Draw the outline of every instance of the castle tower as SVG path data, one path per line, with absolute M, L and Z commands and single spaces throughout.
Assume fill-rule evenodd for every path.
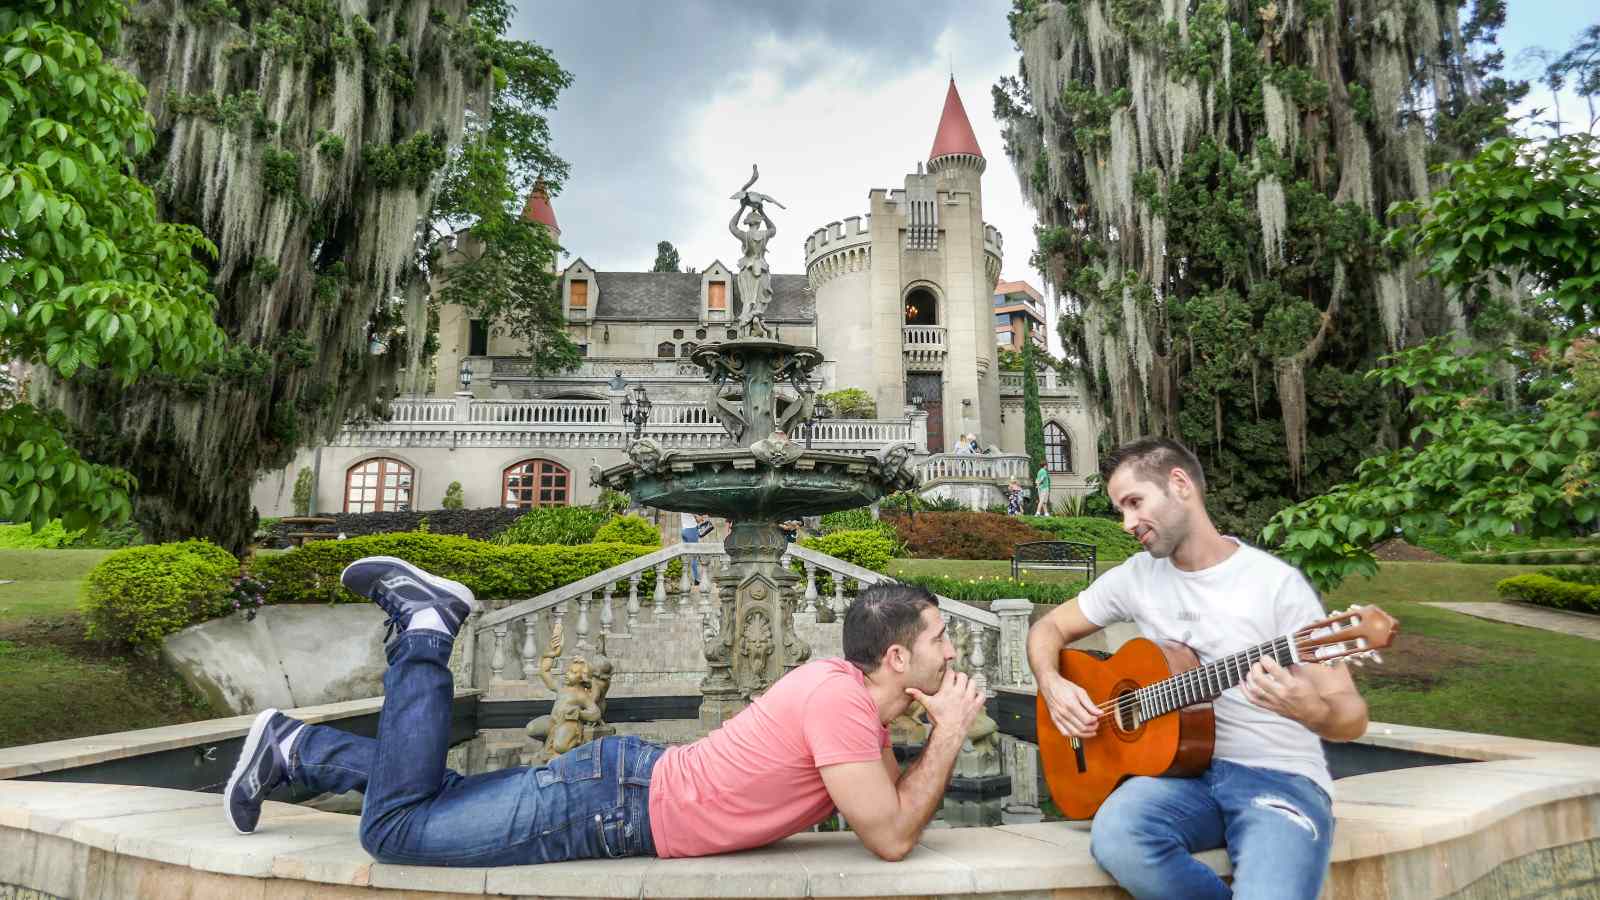
M 903 406 L 917 398 L 929 416 L 929 450 L 949 450 L 961 433 L 975 432 L 984 446 L 1000 443 L 998 384 L 992 313 L 992 291 L 999 274 L 1002 248 L 999 232 L 982 221 L 981 179 L 986 163 L 952 77 L 926 165 L 905 176 L 903 190 L 874 189 L 869 192 L 870 215 L 832 223 L 812 233 L 806 244 L 807 273 L 816 297 L 819 346 L 826 359 L 835 361 L 835 387 L 862 387 L 874 396 L 880 415 L 896 415 Z

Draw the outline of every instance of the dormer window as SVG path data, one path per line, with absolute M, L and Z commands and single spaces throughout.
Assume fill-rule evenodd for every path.
M 727 295 L 728 291 L 728 281 L 712 281 L 707 284 L 707 306 L 708 318 L 717 319 L 723 319 L 727 317 L 728 303 Z

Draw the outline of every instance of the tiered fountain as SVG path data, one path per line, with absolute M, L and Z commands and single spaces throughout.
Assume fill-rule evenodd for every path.
M 794 629 L 798 577 L 780 563 L 787 544 L 779 522 L 867 505 L 887 494 L 916 486 L 916 477 L 906 464 L 914 445 L 897 442 L 868 455 L 807 449 L 789 436 L 810 418 L 814 402 L 813 369 L 822 359 L 817 348 L 780 342 L 763 318 L 773 292 L 764 249 L 777 230 L 763 208 L 772 198 L 750 191 L 749 183 L 732 197 L 741 203 L 729 225 L 744 247 L 737 284 L 741 308 L 736 339 L 702 345 L 691 356 L 711 381 L 706 406 L 728 432 L 728 447 L 710 450 L 667 450 L 651 438 L 636 439 L 626 452 L 631 461 L 597 473 L 595 483 L 630 494 L 637 505 L 724 517 L 733 525 L 724 547 L 730 563 L 715 579 L 716 599 L 705 650 L 709 673 L 702 684 L 701 721 L 712 728 L 738 712 L 754 696 L 810 656 L 810 648 Z

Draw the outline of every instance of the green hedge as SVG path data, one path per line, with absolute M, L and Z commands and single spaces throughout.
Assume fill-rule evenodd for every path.
M 884 572 L 896 549 L 896 543 L 879 528 L 848 531 L 840 531 L 816 537 L 800 539 L 799 545 L 879 573 Z M 831 595 L 833 588 L 832 576 L 818 569 L 816 574 L 818 592 L 822 595 Z M 797 574 L 804 575 L 803 565 L 797 561 L 792 564 L 792 568 Z M 804 591 L 803 582 L 799 589 Z
M 1097 559 L 1119 561 L 1140 552 L 1142 548 L 1138 541 L 1124 531 L 1117 520 L 1096 517 L 1024 516 L 1023 520 L 1036 528 L 1049 534 L 1052 539 L 1093 544 L 1097 547 Z
M 593 542 L 598 529 L 612 517 L 610 512 L 582 506 L 558 506 L 537 508 L 529 511 L 491 539 L 496 545 L 543 545 L 550 544 L 576 545 Z
M 224 614 L 232 608 L 225 595 L 240 564 L 228 551 L 207 542 L 193 540 L 177 543 L 139 546 L 112 553 L 91 570 L 86 581 L 81 605 L 89 639 L 113 642 L 144 650 L 154 649 L 165 636 L 197 622 Z
M 52 519 L 36 533 L 28 523 L 0 525 L 0 549 L 117 549 L 141 544 L 142 538 L 137 526 L 130 523 L 100 528 L 91 533 L 86 530 L 67 531 L 59 519 Z
M 656 527 L 643 517 L 617 515 L 597 530 L 593 539 L 595 543 L 620 543 L 641 546 L 659 547 L 661 542 L 660 534 Z
M 961 579 L 942 576 L 902 575 L 895 575 L 896 580 L 925 587 L 934 593 L 962 602 L 990 601 L 1009 598 L 1022 598 L 1037 604 L 1055 605 L 1075 597 L 1087 584 L 1086 580 L 1061 583 L 1030 581 L 1026 578 L 1013 579 L 1008 576 L 992 578 Z
M 1459 561 L 1472 563 L 1528 565 L 1547 564 L 1591 564 L 1600 562 L 1600 550 L 1585 548 L 1554 548 L 1499 552 L 1481 552 L 1461 554 Z
M 1591 613 L 1600 613 L 1600 584 L 1573 582 L 1542 573 L 1513 576 L 1497 583 L 1497 591 L 1504 598 L 1560 609 Z
M 400 557 L 431 573 L 463 583 L 482 600 L 533 597 L 659 549 L 655 547 L 611 543 L 574 545 L 521 545 L 501 546 L 460 536 L 404 532 L 359 537 L 341 541 L 319 541 L 283 554 L 255 558 L 253 572 L 268 582 L 267 603 L 366 602 L 340 585 L 338 577 L 345 566 L 359 558 L 378 555 Z M 668 571 L 669 583 L 675 583 L 682 565 L 674 559 Z M 618 586 L 626 591 L 626 580 Z

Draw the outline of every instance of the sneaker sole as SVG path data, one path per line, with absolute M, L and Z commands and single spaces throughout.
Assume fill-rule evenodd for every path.
M 458 597 L 468 606 L 469 616 L 480 611 L 480 605 L 473 592 L 462 583 L 440 577 L 427 572 L 400 558 L 387 556 L 374 556 L 364 558 L 348 565 L 341 572 L 340 580 L 342 585 L 345 573 L 358 564 L 380 562 L 388 563 L 402 568 L 409 574 L 441 590 L 453 588 L 459 591 Z
M 229 805 L 233 790 L 246 770 L 248 761 L 253 758 L 271 720 L 279 711 L 275 709 L 267 709 L 258 715 L 252 725 L 235 766 L 223 793 L 223 811 L 228 823 L 241 835 L 254 833 L 239 829 L 230 814 Z

